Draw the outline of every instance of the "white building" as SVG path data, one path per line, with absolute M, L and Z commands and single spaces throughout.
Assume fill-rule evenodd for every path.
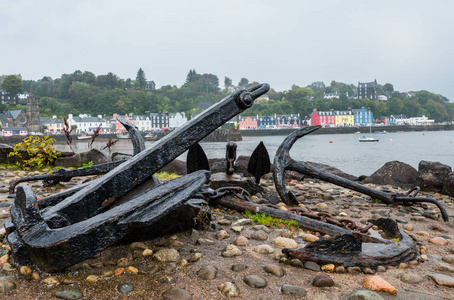
M 69 113 L 67 122 L 70 126 L 77 125 L 76 132 L 78 134 L 82 133 L 86 133 L 90 134 L 94 132 L 100 125 L 101 133 L 111 133 L 111 127 L 101 115 L 94 117 L 88 114 L 80 114 L 77 118 L 70 114 Z
M 152 129 L 152 127 L 151 120 L 149 116 L 141 115 L 137 115 L 135 116 L 130 116 L 129 120 L 136 126 L 139 131 L 151 131 Z
M 179 113 L 169 114 L 169 127 L 172 128 L 176 128 L 180 127 L 188 121 L 186 117 L 184 112 Z

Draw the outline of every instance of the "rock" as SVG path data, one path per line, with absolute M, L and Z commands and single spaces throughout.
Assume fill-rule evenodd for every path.
M 330 273 L 334 272 L 335 266 L 334 264 L 326 264 L 328 265 L 324 265 L 321 267 L 322 271 Z
M 287 295 L 292 295 L 302 297 L 306 296 L 307 292 L 304 288 L 299 286 L 288 284 L 283 284 L 280 289 L 282 294 Z
M 222 219 L 217 222 L 219 225 L 224 225 L 228 226 L 226 225 L 231 225 L 232 221 L 227 219 Z
M 259 276 L 255 275 L 248 275 L 243 278 L 243 282 L 249 286 L 253 288 L 263 288 L 267 286 L 266 280 Z
M 404 229 L 408 231 L 413 231 L 414 227 L 412 224 L 407 224 L 403 226 Z
M 75 300 L 83 298 L 83 294 L 80 290 L 76 289 L 60 289 L 62 290 L 58 290 L 54 293 L 55 297 L 62 299 L 69 300 Z
M 149 248 L 143 243 L 139 242 L 135 242 L 129 245 L 131 252 L 134 252 L 134 250 L 141 250 L 141 252 L 146 249 Z
M 263 187 L 254 183 L 250 178 L 242 176 L 238 174 L 228 175 L 224 172 L 220 173 L 212 173 L 210 180 L 210 187 L 215 190 L 222 187 L 227 187 L 238 186 L 245 189 L 251 194 L 263 193 L 264 191 Z
M 164 172 L 173 173 L 179 175 L 185 175 L 187 174 L 187 170 L 186 163 L 180 160 L 176 159 L 172 161 L 164 166 L 164 167 L 157 171 L 157 173 Z
M 451 255 L 446 255 L 442 256 L 442 260 L 445 262 L 450 263 L 448 264 L 454 265 L 454 254 L 449 254 Z
M 447 195 L 454 197 L 454 173 L 449 173 L 447 176 L 442 189 L 441 193 Z
M 294 258 L 293 260 L 292 258 L 289 262 L 290 265 L 296 267 L 304 267 L 304 265 L 302 261 L 298 259 Z
M 301 237 L 304 241 L 309 242 L 314 242 L 320 239 L 316 236 L 312 234 L 308 234 L 304 233 L 305 234 L 301 234 Z
M 134 274 L 138 274 L 139 270 L 138 272 L 138 269 L 132 266 L 128 266 L 130 267 L 127 267 L 126 272 L 128 272 Z
M 56 167 L 81 167 L 85 164 L 92 162 L 96 165 L 108 162 L 108 160 L 104 153 L 100 151 L 95 149 L 90 149 L 92 150 L 81 152 L 82 153 L 77 153 L 73 155 L 65 157 L 60 157 L 55 160 L 54 165 Z
M 235 264 L 237 265 L 232 265 L 231 270 L 235 272 L 239 272 L 244 270 L 248 268 L 247 265 L 243 264 Z
M 218 240 L 222 240 L 227 238 L 231 236 L 226 232 L 228 231 L 222 230 L 221 230 L 217 233 L 216 238 Z
M 150 249 L 145 249 L 142 253 L 142 257 L 144 257 L 151 256 L 153 253 L 154 252 Z
M 447 245 L 449 241 L 441 237 L 435 237 L 429 240 L 429 242 L 433 244 L 443 246 Z
M 415 273 L 406 273 L 402 275 L 401 280 L 402 281 L 406 283 L 415 284 L 419 283 L 423 281 L 424 281 L 424 277 L 421 276 Z
M 337 266 L 334 271 L 336 273 L 343 274 L 347 272 L 344 266 Z
M 251 219 L 247 218 L 248 219 L 245 218 L 241 219 L 240 219 L 236 221 L 231 225 L 233 226 L 241 226 L 250 225 L 251 223 Z
M 372 269 L 368 267 L 366 267 L 362 269 L 362 271 L 364 274 L 371 275 L 375 274 L 375 271 Z
M 440 262 L 438 262 L 435 267 L 434 269 L 438 271 L 447 272 L 453 272 L 454 274 L 454 266 L 452 266 L 452 265 Z
M 316 263 L 312 261 L 306 261 L 304 264 L 304 268 L 307 269 L 318 272 L 322 270 L 321 269 L 320 266 Z
M 258 231 L 253 232 L 251 236 L 252 239 L 264 241 L 268 239 L 268 235 L 262 230 L 258 230 Z
M 401 187 L 406 189 L 414 187 L 418 178 L 418 171 L 414 168 L 408 164 L 397 161 L 392 161 L 386 163 L 378 170 L 364 180 L 363 179 L 363 183 L 371 183 L 383 185 L 389 184 L 395 186 Z
M 200 268 L 197 272 L 197 276 L 202 279 L 205 280 L 212 280 L 216 278 L 217 274 L 217 268 L 214 266 L 209 265 L 211 266 L 207 266 Z
M 277 237 L 271 242 L 276 245 L 284 248 L 295 249 L 299 246 L 298 245 L 296 241 L 292 239 L 288 238 L 281 237 Z
M 12 290 L 16 289 L 16 284 L 12 278 L 7 276 L 2 276 L 4 277 L 0 277 L 0 295 L 3 294 L 7 293 Z
M 224 257 L 230 257 L 242 255 L 242 252 L 237 246 L 229 244 L 230 245 L 227 245 L 223 252 L 220 254 Z
M 317 205 L 316 203 L 315 210 L 321 212 L 325 212 L 329 210 L 329 208 L 327 204 L 325 203 L 318 203 Z
M 380 276 L 379 275 L 376 275 L 372 276 L 366 276 L 363 286 L 363 287 L 376 291 L 383 291 L 393 295 L 395 295 L 397 292 L 396 288 L 394 287 L 385 280 Z
M 244 228 L 244 226 L 233 226 L 232 225 L 231 230 L 236 233 L 240 233 Z
M 191 294 L 187 291 L 183 289 L 179 288 L 171 288 L 167 290 L 162 294 L 162 299 L 165 300 L 192 300 L 193 298 Z
M 51 285 L 59 283 L 59 281 L 57 277 L 55 276 L 52 276 L 45 278 L 43 281 L 44 284 Z
M 428 275 L 430 277 L 439 285 L 451 287 L 454 287 L 454 277 L 449 276 L 447 275 L 435 273 Z
M 421 161 L 418 166 L 419 176 L 416 185 L 420 187 L 422 191 L 433 192 L 440 193 L 449 175 L 452 171 L 451 167 L 437 162 Z
M 22 266 L 19 271 L 21 273 L 19 274 L 26 275 L 30 275 L 32 273 L 32 269 L 31 271 L 30 267 L 26 266 Z
M 125 271 L 125 269 L 123 268 L 118 268 L 114 271 L 114 275 L 117 276 L 118 276 L 124 273 Z
M 121 293 L 129 293 L 133 291 L 134 291 L 134 289 L 133 285 L 132 285 L 128 283 L 122 283 L 117 286 L 117 291 Z
M 261 230 L 265 232 L 266 233 L 270 233 L 271 231 L 271 229 L 264 225 L 259 224 L 261 225 L 256 225 L 252 226 L 252 229 L 255 230 Z
M 274 275 L 278 277 L 282 277 L 285 275 L 285 271 L 284 270 L 281 266 L 271 264 L 269 265 L 265 265 L 264 268 L 263 268 L 266 273 L 269 273 Z
M 262 245 L 261 245 L 254 247 L 254 251 L 261 254 L 270 254 L 274 253 L 274 249 L 270 246 L 266 244 Z
M 180 257 L 180 255 L 177 250 L 173 249 L 162 249 L 158 251 L 153 255 L 153 257 L 154 259 L 161 262 L 175 262 L 179 261 Z
M 366 290 L 358 290 L 353 293 L 352 293 L 348 299 L 349 300 L 383 300 L 385 299 L 378 294 L 374 292 Z
M 33 280 L 41 280 L 41 275 L 40 277 L 39 273 L 35 272 L 33 272 L 31 276 Z
M 95 275 L 91 275 L 87 276 L 85 280 L 88 282 L 96 282 L 99 278 L 99 276 Z
M 245 246 L 249 244 L 249 240 L 244 236 L 238 236 L 235 241 L 234 244 L 237 246 Z
M 235 284 L 234 284 L 231 282 L 226 282 L 217 287 L 218 289 L 224 296 L 229 297 L 238 297 L 239 295 L 239 291 Z
M 197 238 L 196 245 L 214 245 L 215 243 L 215 242 L 209 239 L 201 238 L 199 238 L 198 240 Z
M 317 274 L 319 275 L 315 276 L 312 282 L 312 285 L 318 287 L 330 287 L 334 286 L 334 282 L 332 278 L 329 275 L 325 274 Z

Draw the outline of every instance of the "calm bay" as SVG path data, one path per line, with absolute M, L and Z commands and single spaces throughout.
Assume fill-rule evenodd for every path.
M 396 160 L 410 165 L 417 169 L 420 160 L 435 161 L 454 167 L 454 131 L 425 131 L 423 132 L 411 132 L 380 134 L 372 134 L 371 136 L 379 138 L 380 142 L 372 143 L 361 143 L 357 140 L 364 134 L 337 134 L 309 135 L 302 138 L 295 143 L 290 153 L 295 160 L 310 161 L 331 165 L 345 172 L 356 176 L 363 175 L 370 175 L 381 167 L 387 162 Z M 243 136 L 243 141 L 237 142 L 237 155 L 250 155 L 258 144 L 263 140 L 272 161 L 277 149 L 286 136 L 275 136 Z M 225 157 L 226 142 L 200 143 L 209 158 L 220 158 Z M 132 154 L 132 147 L 130 139 L 121 139 L 112 148 L 112 152 Z M 76 152 L 87 150 L 87 141 L 81 141 L 73 140 L 73 147 Z M 96 140 L 92 147 L 99 150 L 106 145 L 106 140 Z M 54 144 L 59 151 L 70 151 L 66 143 L 59 142 Z M 150 148 L 155 142 L 146 142 L 146 147 Z M 186 153 L 177 159 L 185 161 Z M 108 150 L 103 150 L 106 154 Z

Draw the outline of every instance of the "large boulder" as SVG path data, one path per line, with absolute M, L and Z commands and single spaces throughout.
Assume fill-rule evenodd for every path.
M 419 176 L 417 182 L 417 184 L 421 189 L 423 191 L 440 193 L 441 192 L 449 174 L 452 172 L 452 168 L 450 166 L 437 162 L 421 161 L 418 168 Z
M 400 187 L 406 189 L 414 187 L 418 178 L 418 171 L 414 168 L 408 164 L 397 161 L 392 161 L 386 163 L 378 170 L 364 180 L 363 179 L 363 183 L 370 183 L 382 185 L 391 185 Z
M 95 149 L 91 149 L 91 150 L 79 153 L 69 156 L 65 156 L 57 158 L 54 163 L 54 167 L 74 167 L 78 168 L 83 166 L 85 164 L 92 162 L 96 165 L 99 164 L 108 162 L 108 158 L 100 151 Z
M 449 196 L 454 197 L 454 173 L 450 173 L 447 177 L 442 189 L 441 193 Z

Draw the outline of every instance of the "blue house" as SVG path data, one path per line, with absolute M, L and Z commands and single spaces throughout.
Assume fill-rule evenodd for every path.
M 274 127 L 276 124 L 276 118 L 273 116 L 257 116 L 257 128 L 259 129 L 274 128 Z
M 360 109 L 352 109 L 352 111 L 354 115 L 354 122 L 355 126 L 367 126 L 373 123 L 373 113 L 369 110 L 363 107 Z

